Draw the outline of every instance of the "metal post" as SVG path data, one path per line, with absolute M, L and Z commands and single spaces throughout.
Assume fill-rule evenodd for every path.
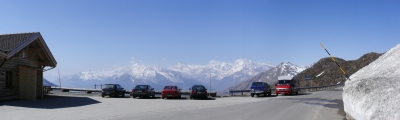
M 100 86 L 102 90 L 102 83 Z
M 322 47 L 328 54 L 331 58 L 336 64 L 342 72 L 347 78 L 349 81 L 350 79 L 349 77 L 344 70 L 342 68 L 336 61 L 333 57 L 322 44 L 321 42 L 320 44 Z
M 211 73 L 210 76 L 210 88 L 209 86 L 210 89 L 209 96 L 211 96 Z
M 61 91 L 61 86 L 60 73 L 58 68 L 59 79 L 60 85 L 60 89 Z
M 94 89 L 96 89 L 96 83 L 94 86 Z

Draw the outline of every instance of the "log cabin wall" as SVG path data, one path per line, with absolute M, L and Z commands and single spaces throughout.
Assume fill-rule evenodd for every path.
M 17 98 L 22 99 L 39 99 L 43 98 L 42 90 L 43 80 L 43 71 L 40 67 L 40 63 L 36 55 L 29 54 L 29 48 L 21 51 L 15 56 L 12 58 L 7 60 L 0 69 L 0 72 L 11 73 L 11 79 L 12 85 L 11 87 L 7 87 L 6 82 L 6 78 L 7 74 L 0 74 L 0 97 L 9 96 L 18 96 L 19 94 L 24 95 Z M 28 75 L 30 79 L 36 81 L 31 83 L 32 85 L 33 86 L 29 86 L 19 85 L 22 83 L 21 78 L 22 77 L 28 77 L 25 75 Z M 22 90 L 20 89 L 26 90 L 21 86 L 25 87 L 29 87 L 31 91 L 35 91 L 34 97 L 24 97 L 25 93 L 19 90 Z M 26 70 L 24 75 L 21 74 L 20 68 L 19 66 L 29 67 L 30 69 L 29 73 L 25 73 L 27 72 Z M 23 80 L 27 80 L 28 78 L 23 78 Z
M 30 33 L 2 34 L 0 34 L 0 96 L 0 100 L 1 100 L 10 96 L 17 98 L 24 99 L 39 99 L 43 98 L 43 73 L 45 66 L 55 68 L 57 63 L 51 52 L 47 46 L 44 40 L 39 32 L 32 32 Z

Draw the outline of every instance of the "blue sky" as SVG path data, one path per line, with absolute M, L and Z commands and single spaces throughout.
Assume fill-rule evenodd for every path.
M 58 69 L 65 75 L 91 70 L 106 70 L 118 66 L 128 66 L 132 58 L 137 63 L 167 67 L 180 63 L 206 65 L 209 61 L 214 60 L 232 63 L 237 59 L 244 58 L 261 63 L 268 63 L 276 65 L 282 62 L 289 62 L 300 65 L 306 65 L 316 62 L 321 58 L 328 56 L 318 43 L 323 43 L 333 56 L 349 60 L 356 59 L 368 52 L 384 52 L 400 43 L 400 1 L 390 0 L 385 1 L 345 0 L 336 0 L 332 1 L 324 0 L 269 0 L 265 1 L 257 0 L 252 1 L 210 0 L 172 0 L 146 1 L 138 0 L 100 1 L 96 0 L 36 1 L 3 1 L 0 5 L 0 34 L 27 32 L 40 32 L 58 62 L 57 68 L 47 73 L 52 74 Z

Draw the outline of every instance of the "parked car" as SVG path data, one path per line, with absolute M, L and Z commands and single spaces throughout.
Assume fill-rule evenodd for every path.
M 260 96 L 258 95 L 263 94 L 266 98 L 267 94 L 269 96 L 271 95 L 271 91 L 270 86 L 268 83 L 264 82 L 252 82 L 250 89 L 251 87 L 251 97 L 254 97 L 254 95 Z
M 191 90 L 190 95 L 190 99 L 197 98 L 202 98 L 207 99 L 208 97 L 207 93 L 207 89 L 202 85 L 194 85 L 190 88 L 188 89 Z
M 180 90 L 182 90 L 177 87 L 179 86 L 165 86 L 163 90 L 161 92 L 162 99 L 167 98 L 181 98 L 181 95 Z
M 102 94 L 101 96 L 103 97 L 108 96 L 112 97 L 113 96 L 117 96 L 122 95 L 120 96 L 125 97 L 125 92 L 126 92 L 124 88 L 123 88 L 118 84 L 105 84 L 103 89 L 102 90 Z
M 153 88 L 149 85 L 138 85 L 133 89 L 132 90 L 131 94 L 132 98 L 141 97 L 149 98 L 150 97 L 154 98 L 155 97 L 155 93 L 154 88 Z

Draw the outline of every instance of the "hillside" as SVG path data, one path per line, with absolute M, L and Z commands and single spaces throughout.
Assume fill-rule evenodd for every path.
M 345 81 L 346 77 L 335 63 L 330 57 L 326 57 L 321 59 L 311 67 L 299 73 L 298 75 L 300 79 L 300 85 L 303 87 L 315 86 L 328 85 L 333 84 L 342 83 Z M 346 73 L 350 76 L 356 72 L 360 69 L 366 66 L 381 56 L 383 54 L 371 52 L 363 55 L 359 59 L 355 60 L 351 60 L 347 61 L 343 59 L 335 57 L 334 59 L 336 60 L 339 65 L 343 68 Z M 310 75 L 313 77 L 313 80 L 307 81 L 304 80 L 304 76 L 307 76 Z M 320 76 L 316 77 L 318 74 L 322 74 Z
M 57 87 L 59 86 L 55 84 L 47 80 L 48 79 L 43 78 L 43 86 L 50 86 Z

